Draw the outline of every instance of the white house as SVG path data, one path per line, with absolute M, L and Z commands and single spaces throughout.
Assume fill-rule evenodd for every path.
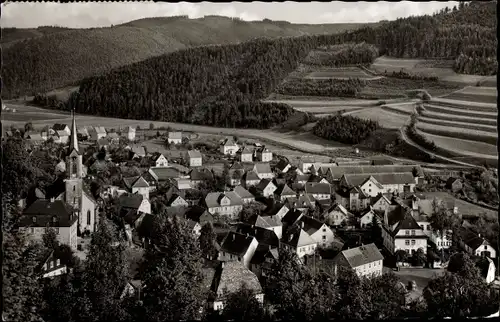
M 168 167 L 168 161 L 166 157 L 163 154 L 159 153 L 154 153 L 152 157 L 152 161 L 154 162 L 154 166 L 157 167 Z
M 346 221 L 347 223 L 349 220 L 349 218 L 353 217 L 353 213 L 352 215 L 345 207 L 340 204 L 336 204 L 325 212 L 325 220 L 328 225 L 333 226 L 341 226 L 342 222 Z
M 93 127 L 89 127 L 88 131 L 90 138 L 90 140 L 95 141 L 97 141 L 102 138 L 106 137 L 107 133 L 105 128 L 104 127 L 96 126 L 91 126 Z
M 236 218 L 239 214 L 243 207 L 243 202 L 241 198 L 237 194 L 232 191 L 224 193 L 220 192 L 216 192 L 208 193 L 205 199 L 205 203 L 208 209 L 209 213 L 213 215 L 216 214 L 229 216 L 231 218 Z
M 254 218 L 253 217 L 250 223 L 254 226 L 269 230 L 274 232 L 279 239 L 281 239 L 283 234 L 283 225 L 279 216 L 277 215 L 265 216 L 267 215 L 259 215 Z
M 310 173 L 310 170 L 313 164 L 314 164 L 314 160 L 312 158 L 308 157 L 302 157 L 299 162 L 298 169 L 303 173 Z
M 136 128 L 129 126 L 128 126 L 125 132 L 126 134 L 127 139 L 130 141 L 134 141 L 136 137 Z
M 253 162 L 253 154 L 254 154 L 253 150 L 248 147 L 249 146 L 245 146 L 240 149 L 236 153 L 240 162 Z
M 196 150 L 190 150 L 189 152 L 188 150 L 188 155 L 189 167 L 197 167 L 202 166 L 202 155 L 200 151 Z
M 311 195 L 317 200 L 326 200 L 331 199 L 332 194 L 332 190 L 330 184 L 326 183 L 321 183 L 307 182 L 305 185 L 305 190 L 306 194 L 310 194 Z
M 362 214 L 359 219 L 359 223 L 361 228 L 367 228 L 371 226 L 374 217 L 376 217 L 376 216 L 375 212 L 371 207 L 362 213 Z
M 303 216 L 299 219 L 299 223 L 301 226 L 302 230 L 308 233 L 311 238 L 317 243 L 318 247 L 325 248 L 331 246 L 334 241 L 334 234 L 332 230 L 326 224 L 319 221 L 311 217 L 307 216 Z
M 261 179 L 270 179 L 274 178 L 274 174 L 271 169 L 269 163 L 265 163 L 259 162 L 261 163 L 255 163 L 253 170 L 258 176 Z
M 375 210 L 384 211 L 385 211 L 386 208 L 391 205 L 391 201 L 385 196 L 383 194 L 379 194 L 378 196 L 372 198 L 371 203 L 371 208 Z
M 256 238 L 247 234 L 246 235 L 235 232 L 231 230 L 226 236 L 221 243 L 219 252 L 219 256 L 218 260 L 223 261 L 237 261 L 242 263 L 246 268 L 250 268 L 250 261 L 256 250 L 258 245 Z
M 468 253 L 473 256 L 483 256 L 492 258 L 496 258 L 496 251 L 487 240 L 483 238 L 480 234 L 476 234 L 475 232 L 468 228 L 462 226 L 459 230 L 456 239 L 459 246 Z
M 254 195 L 250 193 L 250 192 L 240 185 L 238 185 L 233 189 L 234 193 L 236 193 L 242 200 L 244 205 L 245 204 L 250 203 L 255 201 L 255 199 Z
M 256 187 L 257 192 L 261 194 L 262 196 L 267 198 L 273 196 L 274 192 L 277 188 L 270 179 L 262 179 L 258 185 Z
M 257 160 L 261 162 L 268 162 L 272 161 L 273 156 L 271 151 L 264 146 L 259 148 L 258 148 L 256 152 Z
M 49 278 L 62 275 L 67 273 L 68 269 L 66 265 L 62 264 L 60 258 L 54 257 L 54 251 L 50 251 L 43 261 L 39 267 L 39 272 L 42 278 Z
M 141 212 L 147 214 L 151 214 L 151 205 L 148 199 L 141 194 L 137 194 L 120 195 L 118 202 L 119 208 L 124 209 L 137 210 L 137 212 Z
M 225 155 L 230 155 L 232 156 L 236 155 L 236 154 L 239 149 L 239 147 L 234 141 L 231 137 L 227 138 L 221 143 L 220 149 L 220 152 Z
M 169 144 L 181 144 L 182 142 L 182 132 L 168 132 L 168 136 L 167 141 Z
M 285 183 L 278 186 L 276 190 L 274 191 L 275 197 L 275 199 L 282 202 L 286 201 L 287 198 L 295 198 L 297 197 L 297 193 L 294 191 Z
M 297 255 L 300 259 L 306 255 L 310 255 L 314 254 L 318 245 L 316 241 L 306 232 L 302 228 L 298 231 L 284 233 L 281 243 L 283 246 L 296 252 Z
M 368 175 L 362 174 L 344 174 L 340 181 L 341 186 L 352 187 L 359 186 L 362 191 L 369 196 L 374 197 L 381 193 L 390 193 L 394 192 L 407 193 L 413 193 L 416 185 L 416 180 L 412 173 L 381 173 Z
M 287 173 L 291 168 L 291 164 L 287 161 L 284 159 L 280 159 L 280 160 L 276 166 L 275 167 L 278 173 Z
M 358 276 L 370 277 L 375 276 L 381 276 L 383 273 L 383 260 L 384 258 L 374 243 L 366 245 L 363 245 L 359 247 L 348 249 L 340 252 L 334 259 L 336 265 L 347 267 L 352 269 L 356 272 Z

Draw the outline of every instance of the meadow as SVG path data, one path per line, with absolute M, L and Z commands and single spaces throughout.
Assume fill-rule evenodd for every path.
M 455 126 L 436 125 L 422 122 L 418 122 L 416 125 L 417 129 L 421 130 L 422 132 L 444 136 L 448 136 L 461 139 L 474 141 L 492 144 L 493 145 L 497 145 L 497 134 L 495 133 L 469 129 L 464 128 Z

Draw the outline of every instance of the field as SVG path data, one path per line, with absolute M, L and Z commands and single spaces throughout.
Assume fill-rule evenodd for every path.
M 381 107 L 374 107 L 373 108 L 369 108 L 356 112 L 354 112 L 350 115 L 365 119 L 373 120 L 378 122 L 380 126 L 389 129 L 398 129 L 402 127 L 406 122 L 406 121 L 409 116 L 404 116 L 404 115 L 385 110 Z
M 441 125 L 430 124 L 422 122 L 417 122 L 416 128 L 426 133 L 438 135 L 449 136 L 458 138 L 466 140 L 469 140 L 488 143 L 496 146 L 498 134 L 489 132 L 475 130 L 454 126 L 453 127 Z
M 439 106 L 451 107 L 458 108 L 466 110 L 480 111 L 489 112 L 497 112 L 497 107 L 496 103 L 486 103 L 475 101 L 470 101 L 456 100 L 444 98 L 432 98 L 431 104 Z
M 451 121 L 441 119 L 437 119 L 426 117 L 421 117 L 423 116 L 419 117 L 419 122 L 430 124 L 433 124 L 443 126 L 447 126 L 458 127 L 466 129 L 476 130 L 497 133 L 497 127 L 492 125 L 486 125 L 467 122 L 463 122 Z
M 495 145 L 469 140 L 460 139 L 447 136 L 443 136 L 431 134 L 420 131 L 417 131 L 421 134 L 433 141 L 439 147 L 449 151 L 455 154 L 470 156 L 473 156 L 489 158 L 497 158 L 497 148 Z
M 443 106 L 432 104 L 424 104 L 425 110 L 452 115 L 461 115 L 470 117 L 474 117 L 490 119 L 495 119 L 496 121 L 497 116 L 497 112 L 485 111 L 480 111 L 472 109 L 470 106 L 469 109 L 464 108 L 461 106 L 449 107 L 451 106 Z
M 412 115 L 415 109 L 415 105 L 414 103 L 411 103 L 407 104 L 387 104 L 382 106 L 382 109 L 392 113 L 395 113 L 405 115 L 407 116 Z
M 497 96 L 485 95 L 479 95 L 464 93 L 458 92 L 457 92 L 450 94 L 442 97 L 448 99 L 464 101 L 469 102 L 476 102 L 487 103 L 496 104 L 497 100 Z
M 488 82 L 488 86 L 496 86 L 496 76 L 484 76 L 457 74 L 452 70 L 450 61 L 431 61 L 420 59 L 402 59 L 383 56 L 376 59 L 370 68 L 380 73 L 388 72 L 388 73 L 403 71 L 410 73 L 428 76 L 437 76 L 441 81 L 466 85 L 475 85 L 480 81 Z M 494 81 L 495 85 L 491 85 Z
M 318 79 L 339 79 L 358 78 L 367 80 L 371 79 L 375 79 L 379 78 L 369 74 L 359 68 L 354 67 L 350 68 L 329 68 L 321 67 L 316 71 L 314 71 L 306 75 L 305 78 Z

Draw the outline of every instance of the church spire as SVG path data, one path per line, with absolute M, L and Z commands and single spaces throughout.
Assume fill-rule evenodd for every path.
M 72 122 L 71 133 L 69 150 L 70 152 L 74 150 L 73 149 L 79 152 L 78 146 L 77 131 L 75 115 L 75 112 L 73 108 L 72 113 Z

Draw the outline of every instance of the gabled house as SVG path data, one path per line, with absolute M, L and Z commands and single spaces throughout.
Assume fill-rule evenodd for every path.
M 196 187 L 204 181 L 211 180 L 215 179 L 214 178 L 213 172 L 206 168 L 195 168 L 189 172 L 189 176 L 191 181 L 191 185 L 192 187 Z
M 124 177 L 123 180 L 124 184 L 128 191 L 132 193 L 133 194 L 138 193 L 145 197 L 143 198 L 149 199 L 150 187 L 148 183 L 143 177 L 139 176 L 135 176 L 133 177 Z
M 249 268 L 251 259 L 257 249 L 258 243 L 256 238 L 247 234 L 241 234 L 233 231 L 229 231 L 221 243 L 219 252 L 219 256 L 218 260 L 226 262 L 231 261 L 236 261 L 240 262 L 247 268 Z
M 271 248 L 270 246 L 263 245 L 259 245 L 255 253 L 250 262 L 250 267 L 251 271 L 255 273 L 258 278 L 264 278 L 268 277 L 271 273 L 273 269 L 274 264 L 278 262 L 279 256 L 279 250 L 275 248 Z
M 149 172 L 153 178 L 154 178 L 157 183 L 156 185 L 157 187 L 165 184 L 171 181 L 172 180 L 183 178 L 187 178 L 187 176 L 182 175 L 179 170 L 178 170 L 174 168 L 151 168 L 150 167 Z
M 126 138 L 130 141 L 134 141 L 136 138 L 136 128 L 129 126 L 125 129 L 125 133 L 124 131 Z
M 359 247 L 348 249 L 340 252 L 334 259 L 334 263 L 340 266 L 347 267 L 354 270 L 358 276 L 370 277 L 375 276 L 381 276 L 383 273 L 383 260 L 384 258 L 374 243 L 366 245 L 363 245 Z
M 306 255 L 311 255 L 315 253 L 317 246 L 317 242 L 306 232 L 302 229 L 292 229 L 284 233 L 281 243 L 284 247 L 296 252 L 297 255 L 300 259 Z
M 78 216 L 74 214 L 73 209 L 62 200 L 48 200 L 40 199 L 35 201 L 27 208 L 23 212 L 19 220 L 19 228 L 27 233 L 29 238 L 33 240 L 41 241 L 47 227 L 53 228 L 57 234 L 57 239 L 60 243 L 68 245 L 75 251 L 77 247 L 77 236 Z
M 461 180 L 458 178 L 451 177 L 447 180 L 446 184 L 446 188 L 452 190 L 453 192 L 457 192 L 461 190 L 463 188 L 463 184 Z
M 269 164 L 270 163 L 264 163 L 260 162 L 262 163 L 255 163 L 253 171 L 257 174 L 260 179 L 270 179 L 274 178 L 274 173 L 273 173 Z
M 268 198 L 272 196 L 273 196 L 274 192 L 277 188 L 270 179 L 262 179 L 258 185 L 255 188 L 258 194 L 262 195 L 264 197 Z
M 385 196 L 382 194 L 380 194 L 375 197 L 372 197 L 371 200 L 371 208 L 375 210 L 384 211 L 385 211 L 386 208 L 391 205 L 391 201 Z
M 303 174 L 310 173 L 311 168 L 313 165 L 315 163 L 313 158 L 309 157 L 302 157 L 299 162 L 298 168 Z
M 341 226 L 343 222 L 349 222 L 350 220 L 354 215 L 349 212 L 345 207 L 340 204 L 336 204 L 325 212 L 324 217 L 325 217 L 325 221 L 328 225 L 333 226 Z
M 146 151 L 144 147 L 142 146 L 135 145 L 131 145 L 130 147 L 129 154 L 129 158 L 131 159 L 142 158 L 146 156 Z
M 229 174 L 229 185 L 232 186 L 244 185 L 244 181 L 242 179 L 245 172 L 245 167 L 242 163 L 238 162 L 234 162 L 229 169 L 228 176 Z
M 285 229 L 291 227 L 297 223 L 298 223 L 304 214 L 304 211 L 297 210 L 295 209 L 291 209 L 285 214 L 281 220 Z
M 77 136 L 79 141 L 84 141 L 88 139 L 89 139 L 89 133 L 86 127 L 80 127 L 77 132 Z
M 62 124 L 56 123 L 58 124 L 54 124 L 54 125 L 52 128 L 53 131 L 56 132 L 61 132 L 61 134 L 65 133 L 65 135 L 69 137 L 71 134 L 71 130 L 68 125 L 64 124 Z
M 157 167 L 168 167 L 168 161 L 166 157 L 162 154 L 158 152 L 153 153 L 153 154 L 151 158 L 152 164 L 152 166 Z
M 166 195 L 167 203 L 167 207 L 188 207 L 189 205 L 187 201 L 182 197 L 183 193 L 176 193 L 173 188 L 168 190 Z
M 97 141 L 102 138 L 103 138 L 107 135 L 106 131 L 104 127 L 96 126 L 92 126 L 88 128 L 89 138 L 89 139 L 93 141 Z
M 326 183 L 309 183 L 309 182 L 305 184 L 305 193 L 308 194 L 312 195 L 316 200 L 322 200 L 331 199 L 331 197 L 332 193 L 330 184 Z
M 303 231 L 304 231 L 317 243 L 318 247 L 326 248 L 332 245 L 334 241 L 335 236 L 333 232 L 326 224 L 308 216 L 302 216 L 299 220 L 299 226 L 300 224 Z
M 197 167 L 202 166 L 202 155 L 200 151 L 196 150 L 189 150 L 187 154 L 189 167 Z
M 488 284 L 492 283 L 495 279 L 496 268 L 494 262 L 491 258 L 487 257 L 476 257 L 475 259 L 475 263 L 479 270 L 482 277 L 486 283 L 487 284 Z
M 246 189 L 248 189 L 253 186 L 256 186 L 261 180 L 259 176 L 255 172 L 251 170 L 244 173 L 241 180 L 244 185 Z
M 168 136 L 167 141 L 169 144 L 181 144 L 182 142 L 182 132 L 168 132 Z
M 405 173 L 381 173 L 368 175 L 362 174 L 344 174 L 340 181 L 341 186 L 349 187 L 359 186 L 366 193 L 372 197 L 376 196 L 380 193 L 390 193 L 394 192 L 407 193 L 413 193 L 416 185 L 416 179 L 410 171 Z
M 288 197 L 290 199 L 297 198 L 297 195 L 295 191 L 293 191 L 286 183 L 278 186 L 276 190 L 274 191 L 274 195 L 275 199 L 281 202 L 285 202 Z
M 384 186 L 384 180 L 379 180 L 378 174 L 403 174 L 401 173 L 411 174 L 415 173 L 413 182 L 418 183 L 418 179 L 423 178 L 423 171 L 419 165 L 382 165 L 378 166 L 364 165 L 355 165 L 357 166 L 350 165 L 342 166 L 340 165 L 336 167 L 329 167 L 326 173 L 326 176 L 329 182 L 333 183 L 335 182 L 339 182 L 343 175 L 361 175 L 364 177 L 358 180 L 362 181 L 371 175 Z
M 250 203 L 255 201 L 255 199 L 254 195 L 250 193 L 250 192 L 240 185 L 239 185 L 235 187 L 233 191 L 242 199 L 244 205 L 245 204 Z
M 207 195 L 205 198 L 205 203 L 208 209 L 209 213 L 213 215 L 216 214 L 229 216 L 231 218 L 236 218 L 239 214 L 243 207 L 243 202 L 240 197 L 233 192 L 228 192 L 224 193 L 218 192 L 207 193 Z
M 351 188 L 342 187 L 335 192 L 335 197 L 336 203 L 342 205 L 347 209 L 353 211 L 357 211 L 366 209 L 369 205 L 371 200 L 369 196 L 364 193 L 359 187 L 356 186 Z
M 243 235 L 247 235 L 255 237 L 259 245 L 269 247 L 272 249 L 278 249 L 280 241 L 278 237 L 273 230 L 268 229 L 251 225 L 244 223 L 240 223 L 237 227 L 236 232 L 237 232 Z
M 327 179 L 319 175 L 311 174 L 313 175 L 310 175 L 307 181 L 307 183 L 317 183 L 326 184 L 330 184 Z
M 208 210 L 200 206 L 195 205 L 195 206 L 190 207 L 185 214 L 186 218 L 198 223 L 199 223 L 201 227 L 210 222 L 213 223 L 214 220 L 212 215 L 208 212 Z
M 141 194 L 129 194 L 127 195 L 121 195 L 118 200 L 118 207 L 121 212 L 122 209 L 129 210 L 136 210 L 137 212 L 141 212 L 147 214 L 151 214 L 151 205 L 148 199 L 144 198 Z
M 291 209 L 296 209 L 302 211 L 309 209 L 311 210 L 316 208 L 316 201 L 312 195 L 304 194 L 300 194 L 298 198 L 288 198 L 286 199 L 285 204 Z
M 292 167 L 290 163 L 285 159 L 280 159 L 280 160 L 275 167 L 276 171 L 279 173 L 287 173 L 291 168 Z
M 253 162 L 253 156 L 254 152 L 253 149 L 249 148 L 248 146 L 244 146 L 237 151 L 236 155 L 239 161 L 242 162 Z
M 236 154 L 239 149 L 239 147 L 230 136 L 229 138 L 227 138 L 221 143 L 220 148 L 220 152 L 225 155 L 229 155 L 233 156 L 236 155 Z
M 283 203 L 282 202 L 278 202 L 271 205 L 270 205 L 262 212 L 262 216 L 276 216 L 279 218 L 280 222 L 290 209 Z
M 209 297 L 208 304 L 209 302 L 209 307 L 216 311 L 222 311 L 226 303 L 228 296 L 239 291 L 244 284 L 251 291 L 258 303 L 263 304 L 264 298 L 264 294 L 257 276 L 245 266 L 238 262 L 222 262 L 215 271 L 211 287 L 209 294 L 213 294 L 214 296 Z
M 282 231 L 283 225 L 280 217 L 276 215 L 272 216 L 267 216 L 263 214 L 264 215 L 258 215 L 253 217 L 249 220 L 249 224 L 255 227 L 263 229 L 266 229 L 273 232 L 278 238 L 282 238 Z
M 45 141 L 39 133 L 34 133 L 26 136 L 26 138 L 29 142 L 31 144 L 35 146 L 42 144 Z M 56 141 L 55 141 L 56 143 L 58 142 Z
M 496 251 L 489 242 L 489 241 L 482 237 L 481 234 L 477 234 L 472 230 L 463 226 L 461 226 L 457 234 L 453 235 L 459 247 L 465 251 L 469 254 L 473 256 L 483 256 L 491 258 L 496 258 Z
M 67 266 L 63 263 L 61 263 L 61 258 L 56 257 L 53 250 L 45 253 L 40 263 L 36 269 L 37 273 L 39 274 L 41 278 L 50 278 L 66 274 L 68 270 Z
M 263 162 L 268 162 L 272 161 L 273 156 L 271 151 L 264 146 L 260 147 L 256 150 L 256 156 L 258 161 Z

